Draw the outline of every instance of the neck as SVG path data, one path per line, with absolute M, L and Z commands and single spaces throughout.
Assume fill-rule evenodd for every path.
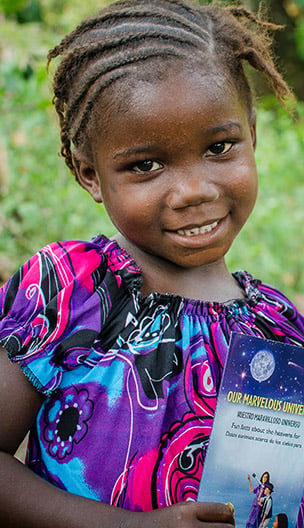
M 121 247 L 125 249 L 134 259 L 141 269 L 143 279 L 142 294 L 147 295 L 153 292 L 174 294 L 187 298 L 213 302 L 226 302 L 238 298 L 244 298 L 244 292 L 229 271 L 224 258 L 215 262 L 192 268 L 182 268 L 157 256 L 149 254 L 132 244 L 126 239 L 122 235 L 118 234 L 115 238 Z

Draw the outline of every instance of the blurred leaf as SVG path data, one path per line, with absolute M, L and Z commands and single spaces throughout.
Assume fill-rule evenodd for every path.
M 15 14 L 25 6 L 27 2 L 27 0 L 0 0 L 0 10 L 4 12 L 6 14 Z
M 297 50 L 300 57 L 304 60 L 304 15 L 302 19 L 296 28 L 295 32 L 295 36 L 297 45 Z
M 41 6 L 39 1 L 31 1 L 24 5 L 22 9 L 20 9 L 17 13 L 17 20 L 20 24 L 21 23 L 42 22 L 43 19 Z

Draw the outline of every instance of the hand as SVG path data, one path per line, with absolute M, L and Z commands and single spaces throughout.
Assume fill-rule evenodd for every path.
M 248 473 L 247 478 L 249 485 L 249 491 L 252 492 L 253 492 L 253 486 L 252 488 L 251 478 L 249 474 Z
M 233 515 L 228 506 L 224 504 L 218 503 L 188 502 L 182 502 L 166 508 L 151 511 L 145 513 L 135 514 L 131 522 L 125 525 L 129 528 L 161 528 L 194 528 L 195 526 L 203 528 L 233 528 L 235 524 Z

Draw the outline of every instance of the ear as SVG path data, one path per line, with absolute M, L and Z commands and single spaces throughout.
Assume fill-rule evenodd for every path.
M 76 149 L 74 149 L 72 155 L 78 183 L 89 193 L 96 202 L 101 203 L 103 200 L 101 189 L 100 180 L 99 174 L 98 174 L 92 161 L 91 161 Z
M 250 120 L 250 128 L 252 140 L 252 142 L 254 150 L 256 150 L 257 142 L 256 123 L 256 111 L 254 107 L 251 111 Z

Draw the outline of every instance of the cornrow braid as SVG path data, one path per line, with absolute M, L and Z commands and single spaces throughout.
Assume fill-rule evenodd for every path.
M 151 4 L 154 4 L 158 11 L 154 13 L 154 20 L 158 19 L 163 22 L 168 23 L 168 4 L 171 4 L 171 20 L 176 22 L 176 26 L 184 27 L 190 29 L 184 16 L 184 11 L 190 14 L 192 13 L 192 7 L 178 0 L 175 1 L 169 0 L 150 1 L 150 2 L 139 0 L 133 3 L 123 0 L 101 11 L 96 17 L 88 18 L 78 25 L 76 29 L 62 39 L 61 43 L 50 50 L 48 57 L 51 59 L 61 54 L 66 49 L 76 40 L 83 35 L 101 27 L 104 28 L 115 25 L 120 21 L 123 22 L 125 18 L 127 21 L 139 19 L 144 20 L 146 16 L 151 16 Z M 197 22 L 196 17 L 192 15 L 192 22 Z
M 152 61 L 168 65 L 178 61 L 200 64 L 206 63 L 221 66 L 234 82 L 250 111 L 252 104 L 251 90 L 243 69 L 243 63 L 247 63 L 255 70 L 262 73 L 270 82 L 279 101 L 284 104 L 285 100 L 291 96 L 291 92 L 276 68 L 271 53 L 271 32 L 278 27 L 264 20 L 259 9 L 257 15 L 240 6 L 221 7 L 218 3 L 202 6 L 182 0 L 121 0 L 82 22 L 56 46 L 48 53 L 48 64 L 60 55 L 61 61 L 54 76 L 54 94 L 53 101 L 59 117 L 61 132 L 61 152 L 70 170 L 76 175 L 72 152 L 73 145 L 80 149 L 89 149 L 87 132 L 91 121 L 95 103 L 106 89 L 118 81 L 124 80 L 126 83 L 140 71 L 146 71 Z

